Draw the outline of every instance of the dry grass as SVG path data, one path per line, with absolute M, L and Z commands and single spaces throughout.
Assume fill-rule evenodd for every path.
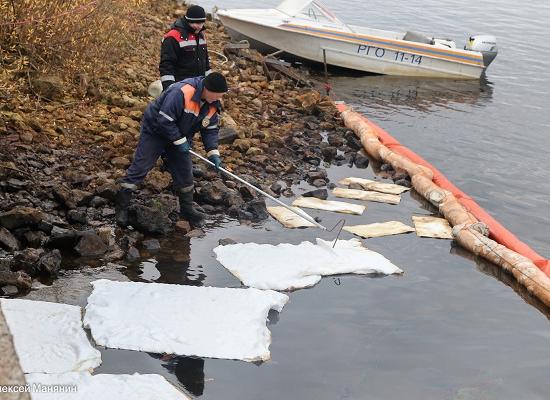
M 0 68 L 6 73 L 13 75 L 14 79 L 37 72 L 46 73 L 54 72 L 67 81 L 77 82 L 79 74 L 96 75 L 131 51 L 136 41 L 131 33 L 135 25 L 139 23 L 140 15 L 151 5 L 151 0 L 0 0 Z

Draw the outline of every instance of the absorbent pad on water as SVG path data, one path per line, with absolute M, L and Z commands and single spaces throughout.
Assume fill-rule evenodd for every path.
M 79 373 L 53 374 L 27 374 L 26 378 L 28 385 L 35 385 L 36 390 L 31 393 L 32 400 L 160 400 L 189 400 L 190 398 L 171 385 L 164 377 L 154 374 L 113 375 L 107 374 L 92 375 L 86 372 Z M 63 392 L 41 392 L 38 385 L 53 389 L 51 385 L 62 385 Z M 76 391 L 71 391 L 75 387 Z
M 95 368 L 101 364 L 101 353 L 91 346 L 82 325 L 82 319 L 81 308 L 77 306 L 39 301 L 16 299 L 0 299 L 0 305 L 5 316 L 23 372 L 28 373 L 40 372 L 49 373 L 61 373 L 75 371 L 84 371 Z
M 289 290 L 313 286 L 325 275 L 341 274 L 345 273 L 366 274 L 378 273 L 383 274 L 395 274 L 404 272 L 380 254 L 363 247 L 359 239 L 343 240 L 338 240 L 336 246 L 332 249 L 332 242 L 316 239 L 316 243 L 303 242 L 298 245 L 284 243 L 277 245 L 250 243 L 219 246 L 214 249 L 218 261 L 247 286 L 262 289 Z
M 94 289 L 88 300 L 84 321 L 85 326 L 90 328 L 94 339 L 98 345 L 114 348 L 191 356 L 257 361 L 270 359 L 269 345 L 271 341 L 271 335 L 266 325 L 267 316 L 270 309 L 281 311 L 288 300 L 288 296 L 274 291 L 263 291 L 255 289 L 242 289 L 184 286 L 184 285 L 97 280 L 92 283 Z

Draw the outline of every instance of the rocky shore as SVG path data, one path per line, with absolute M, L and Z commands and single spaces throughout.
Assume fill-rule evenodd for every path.
M 157 237 L 177 233 L 181 235 L 202 235 L 201 230 L 192 230 L 187 221 L 179 220 L 177 199 L 170 190 L 171 180 L 161 163 L 150 173 L 130 208 L 132 230 L 121 230 L 114 224 L 114 197 L 119 179 L 131 161 L 137 140 L 143 111 L 151 98 L 147 86 L 157 78 L 159 41 L 171 22 L 185 12 L 174 3 L 164 2 L 153 7 L 149 15 L 140 15 L 136 33 L 142 39 L 132 55 L 111 66 L 110 74 L 93 77 L 81 76 L 79 82 L 68 90 L 62 76 L 49 75 L 32 77 L 32 93 L 18 92 L 0 85 L 0 260 L 0 291 L 5 295 L 16 295 L 30 289 L 34 279 L 55 277 L 67 258 L 73 263 L 98 264 L 122 260 L 133 261 L 140 257 L 139 249 L 154 249 L 159 246 Z M 262 56 L 250 49 L 228 48 L 229 38 L 217 22 L 207 22 L 207 29 L 213 67 L 227 77 L 231 90 L 224 99 L 224 110 L 220 133 L 220 149 L 225 166 L 248 181 L 277 196 L 293 197 L 291 186 L 303 180 L 319 188 L 330 186 L 325 169 L 330 164 L 351 164 L 365 168 L 368 162 L 355 135 L 344 128 L 330 99 L 306 83 L 309 79 L 296 70 L 269 67 Z M 242 221 L 268 218 L 264 200 L 249 188 L 217 174 L 197 160 L 194 169 L 196 192 L 195 199 L 207 214 L 225 214 Z M 201 142 L 196 140 L 195 149 L 203 153 Z

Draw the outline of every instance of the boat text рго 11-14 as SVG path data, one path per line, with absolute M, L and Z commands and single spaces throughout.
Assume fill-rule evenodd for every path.
M 383 48 L 372 46 L 367 45 L 359 44 L 357 50 L 357 54 L 368 56 L 374 56 L 380 58 L 392 59 L 394 61 L 401 62 L 405 62 L 415 64 L 421 64 L 422 60 L 422 56 L 396 51 L 388 50 Z

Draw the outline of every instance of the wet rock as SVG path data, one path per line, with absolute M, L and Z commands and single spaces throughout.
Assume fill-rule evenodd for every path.
M 236 130 L 232 128 L 228 127 L 223 127 L 219 129 L 219 144 L 226 144 L 228 145 L 233 143 L 239 136 Z
M 242 197 L 242 199 L 246 202 L 250 201 L 258 197 L 255 191 L 251 188 L 247 186 L 242 186 L 240 187 L 239 188 L 239 192 Z
M 78 239 L 78 235 L 77 232 L 71 229 L 65 229 L 54 225 L 51 231 L 50 237 L 46 243 L 46 247 L 61 249 L 69 249 L 74 247 Z
M 394 169 L 392 165 L 387 163 L 385 163 L 380 166 L 380 171 L 389 172 L 394 171 Z
M 309 191 L 302 194 L 303 197 L 314 197 L 319 199 L 326 200 L 328 197 L 328 193 L 327 189 L 318 189 L 310 191 Z
M 277 195 L 279 195 L 281 192 L 283 188 L 283 187 L 280 183 L 276 182 L 270 186 L 270 190 Z
M 362 149 L 362 145 L 359 138 L 356 135 L 353 131 L 347 131 L 344 136 L 345 139 L 348 146 L 354 150 L 360 150 Z
M 119 247 L 115 246 L 112 250 L 105 254 L 102 258 L 103 261 L 107 262 L 111 262 L 123 259 L 125 254 L 123 250 Z
M 355 166 L 362 169 L 368 167 L 370 161 L 368 157 L 361 151 L 360 151 L 356 153 L 354 161 Z
M 108 249 L 107 245 L 103 241 L 95 232 L 86 232 L 82 234 L 78 243 L 74 248 L 79 255 L 85 257 L 91 257 L 100 256 L 106 253 Z
M 115 233 L 113 228 L 109 227 L 101 227 L 96 230 L 97 234 L 105 244 L 105 245 L 109 247 L 113 247 L 115 244 Z
M 191 227 L 188 221 L 182 220 L 180 220 L 176 222 L 175 229 L 179 232 L 185 234 L 191 231 L 192 228 Z
M 18 294 L 19 290 L 16 286 L 12 285 L 6 285 L 8 286 L 3 286 L 1 289 L 2 291 L 5 296 L 13 296 L 17 294 Z
M 0 269 L 0 286 L 5 285 L 12 285 L 22 289 L 27 290 L 31 288 L 32 284 L 32 278 L 28 274 L 23 271 L 17 271 L 13 272 L 9 270 L 4 269 Z
M 321 149 L 321 154 L 322 152 L 323 157 L 326 161 L 330 161 L 336 157 L 337 153 L 337 148 L 332 146 L 328 146 Z
M 315 187 L 321 187 L 326 186 L 326 181 L 323 179 L 317 179 L 313 181 L 312 184 Z
M 215 214 L 217 211 L 217 207 L 209 204 L 202 204 L 200 207 L 202 211 L 201 212 L 211 215 L 211 214 Z
M 16 251 L 18 250 L 22 247 L 16 237 L 12 235 L 10 231 L 3 227 L 0 227 L 0 247 L 10 251 Z
M 213 182 L 205 182 L 198 190 L 198 194 L 197 198 L 200 203 L 204 203 L 216 206 L 222 205 L 229 206 L 242 204 L 243 200 L 238 196 L 237 192 L 227 187 L 223 182 L 224 181 L 218 179 Z
M 330 134 L 332 135 L 328 135 L 327 140 L 330 146 L 332 146 L 338 148 L 342 147 L 344 143 L 344 138 L 338 134 Z
M 222 246 L 234 244 L 238 243 L 236 241 L 230 238 L 223 238 L 218 241 L 218 244 Z
M 60 251 L 57 248 L 47 253 L 42 256 L 39 261 L 39 267 L 41 272 L 47 273 L 53 276 L 57 275 L 61 264 L 62 258 Z
M 44 255 L 45 251 L 41 249 L 28 248 L 21 251 L 15 253 L 13 260 L 15 260 L 13 264 L 12 269 L 16 271 L 23 271 L 31 276 L 36 276 L 40 270 L 39 262 L 40 258 Z
M 205 232 L 203 230 L 199 229 L 194 229 L 186 234 L 185 236 L 191 238 L 196 238 L 203 237 L 205 236 Z
M 285 188 L 282 192 L 282 194 L 286 197 L 293 197 L 295 195 L 291 188 Z
M 77 209 L 69 210 L 67 214 L 67 219 L 72 223 L 86 224 L 87 222 L 87 216 L 86 209 L 79 208 L 81 209 Z
M 128 249 L 126 256 L 126 260 L 130 262 L 136 261 L 137 260 L 140 258 L 140 254 L 138 249 L 136 247 L 132 246 Z
M 308 171 L 307 176 L 308 180 L 312 181 L 321 179 L 323 180 L 327 180 L 327 174 L 326 170 L 318 169 L 320 170 L 312 170 Z
M 270 217 L 266 207 L 265 200 L 263 199 L 257 199 L 249 202 L 245 204 L 245 205 L 242 209 L 247 212 L 251 214 L 251 220 L 255 221 L 264 220 Z
M 27 226 L 31 227 L 35 226 L 44 218 L 44 214 L 39 210 L 34 208 L 24 207 L 17 207 L 9 211 L 0 214 L 0 225 L 10 230 L 20 227 Z
M 44 232 L 40 231 L 29 231 L 24 233 L 24 237 L 28 247 L 37 248 L 42 247 L 46 242 L 48 237 L 47 236 Z
M 315 166 L 319 166 L 321 164 L 321 160 L 320 157 L 313 155 L 309 154 L 304 156 L 304 160 L 311 165 Z
M 142 243 L 143 248 L 149 251 L 156 251 L 160 250 L 161 246 L 159 241 L 156 239 L 147 239 L 149 240 L 144 240 Z
M 132 226 L 139 231 L 155 235 L 155 234 L 164 235 L 171 231 L 172 227 L 172 222 L 165 213 L 158 209 L 137 204 L 129 207 L 129 221 Z

